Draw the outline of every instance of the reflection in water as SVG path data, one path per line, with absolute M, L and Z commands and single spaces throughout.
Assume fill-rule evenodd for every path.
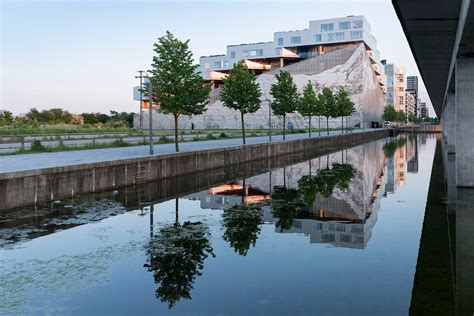
M 257 205 L 248 205 L 242 204 L 240 205 L 236 205 L 226 210 L 224 210 L 222 214 L 224 231 L 223 238 L 226 241 L 232 246 L 239 255 L 246 256 L 251 244 L 254 248 L 261 230 L 260 225 L 262 221 L 262 214 L 261 208 Z
M 186 221 L 182 225 L 179 223 L 178 202 L 176 198 L 176 214 L 175 223 L 161 228 L 157 234 L 151 237 L 147 250 L 148 261 L 144 266 L 153 273 L 155 283 L 159 283 L 159 287 L 156 291 L 156 297 L 162 301 L 167 303 L 170 309 L 181 299 L 191 299 L 191 290 L 196 277 L 202 275 L 203 263 L 210 253 L 214 257 L 213 250 L 208 239 L 209 233 L 207 226 L 200 222 L 194 222 Z
M 339 248 L 337 253 L 354 261 L 354 267 L 365 267 L 359 271 L 367 274 L 366 283 L 373 279 L 385 281 L 381 271 L 393 271 L 382 256 L 388 245 L 399 243 L 400 236 L 390 240 L 382 239 L 394 230 L 380 217 L 376 237 L 372 237 L 372 230 L 377 221 L 382 197 L 389 199 L 397 190 L 410 185 L 407 181 L 423 172 L 423 165 L 418 166 L 418 156 L 426 142 L 425 136 L 413 137 L 402 135 L 398 137 L 374 142 L 325 156 L 268 170 L 230 177 L 220 176 L 212 185 L 188 186 L 191 181 L 171 182 L 166 185 L 156 183 L 127 189 L 126 193 L 120 192 L 84 197 L 75 201 L 53 204 L 49 207 L 0 214 L 0 247 L 12 246 L 21 241 L 29 247 L 31 239 L 49 234 L 54 242 L 59 231 L 95 222 L 99 225 L 110 217 L 144 218 L 147 229 L 139 230 L 133 243 L 126 249 L 112 239 L 107 247 L 101 247 L 95 252 L 89 250 L 69 256 L 58 254 L 59 258 L 95 257 L 98 261 L 77 260 L 75 265 L 55 258 L 44 260 L 51 268 L 33 269 L 26 264 L 14 263 L 0 279 L 16 289 L 3 293 L 10 309 L 20 305 L 19 311 L 35 311 L 23 308 L 29 299 L 25 294 L 33 291 L 24 280 L 32 280 L 37 292 L 50 288 L 64 289 L 59 280 L 67 283 L 61 275 L 85 281 L 77 288 L 87 288 L 90 278 L 72 273 L 71 268 L 91 276 L 94 265 L 101 267 L 94 278 L 103 289 L 108 287 L 105 275 L 108 268 L 120 260 L 122 252 L 136 259 L 137 264 L 129 267 L 139 279 L 134 286 L 143 286 L 154 298 L 145 314 L 157 313 L 162 306 L 180 314 L 190 314 L 196 306 L 196 313 L 202 313 L 203 307 L 212 304 L 202 298 L 219 286 L 212 296 L 227 291 L 229 296 L 241 295 L 222 285 L 227 282 L 254 295 L 261 284 L 276 281 L 264 281 L 265 271 L 257 268 L 259 264 L 270 270 L 276 264 L 291 262 L 291 278 L 300 283 L 300 295 L 310 289 L 302 285 L 308 278 L 291 254 L 297 253 L 313 263 L 317 262 L 329 276 L 317 275 L 322 286 L 330 291 L 334 277 L 340 275 L 348 279 L 356 277 L 337 266 L 338 262 L 324 262 L 335 253 L 334 247 L 317 247 L 321 243 L 339 247 L 361 249 L 365 251 L 345 251 Z M 438 288 L 433 285 L 439 271 L 443 270 L 442 284 L 450 296 L 449 304 L 439 309 L 448 313 L 452 311 L 454 291 L 448 286 L 453 277 L 451 262 L 439 259 L 432 270 L 430 263 L 439 249 L 438 240 L 443 242 L 443 259 L 449 253 L 446 240 L 437 239 L 445 233 L 425 217 L 411 305 L 411 312 L 416 315 L 435 299 L 433 294 Z M 57 277 L 48 279 L 49 284 L 37 281 L 30 273 L 41 274 L 42 270 Z M 165 204 L 171 198 L 171 214 L 165 214 L 155 203 Z M 237 297 L 247 302 L 252 311 L 259 307 L 248 296 Z M 262 280 L 239 281 L 246 275 L 262 275 Z M 217 259 L 207 262 L 210 273 L 203 273 L 206 257 L 218 255 Z M 438 183 L 438 193 L 429 195 L 442 199 L 442 185 Z M 325 312 L 331 309 L 319 300 L 318 307 Z M 362 312 L 369 302 L 353 305 Z M 137 281 L 121 272 L 120 277 L 129 282 Z M 278 295 L 272 292 L 258 302 L 263 302 Z M 152 275 L 155 283 L 148 289 L 144 280 L 150 281 Z M 435 207 L 428 203 L 431 209 L 425 216 L 432 216 Z M 373 296 L 376 285 L 365 289 Z M 68 300 L 64 300 L 62 312 L 67 312 Z M 268 304 L 268 313 L 279 313 Z M 119 239 L 126 234 L 123 230 L 114 237 Z M 201 221 L 192 216 L 210 216 Z M 317 252 L 317 256 L 310 256 L 309 248 Z M 229 280 L 219 282 L 224 275 L 230 276 Z M 325 292 L 317 292 L 314 297 L 323 297 Z M 429 217 L 440 221 L 444 218 L 440 212 L 437 218 Z M 282 239 L 291 241 L 291 245 L 283 245 Z M 234 265 L 234 259 L 239 262 L 228 271 L 228 265 Z M 215 312 L 226 314 L 225 307 Z M 233 303 L 221 298 L 223 305 Z M 341 294 L 340 288 L 336 286 L 333 290 Z M 187 209 L 179 209 L 180 201 Z M 108 253 L 107 260 L 99 255 Z M 149 215 L 149 219 L 135 215 Z M 397 264 L 405 264 L 394 257 Z M 16 272 L 15 267 L 26 267 Z M 103 293 L 101 288 L 93 294 Z M 193 290 L 195 284 L 203 285 Z M 432 181 L 440 177 L 434 174 Z M 219 274 L 219 268 L 226 272 Z M 436 284 L 441 289 L 441 281 Z M 325 299 L 330 300 L 331 293 Z

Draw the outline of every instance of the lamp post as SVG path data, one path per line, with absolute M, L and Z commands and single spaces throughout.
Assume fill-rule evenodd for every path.
M 143 113 L 142 115 L 143 107 L 143 97 L 142 93 L 143 81 L 143 73 L 146 71 L 142 70 L 138 70 L 140 71 L 136 71 L 140 74 L 134 78 L 140 79 L 140 104 L 139 123 L 139 128 L 142 133 L 143 131 Z
M 149 149 L 150 155 L 153 155 L 154 154 L 153 150 L 153 146 L 152 121 L 152 115 L 153 111 L 152 106 L 153 102 L 152 97 L 152 84 L 148 76 L 145 76 L 146 83 L 148 86 L 148 92 L 149 102 L 148 100 L 149 106 Z
M 268 120 L 269 130 L 268 134 L 269 138 L 269 142 L 273 141 L 272 140 L 272 135 L 271 118 L 271 101 L 267 98 L 264 100 L 268 102 L 269 114 Z

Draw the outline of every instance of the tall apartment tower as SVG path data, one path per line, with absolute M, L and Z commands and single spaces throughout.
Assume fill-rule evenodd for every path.
M 418 95 L 419 97 L 418 88 L 418 77 L 416 76 L 407 76 L 407 85 L 406 90 L 409 91 L 414 96 L 416 104 L 415 109 L 415 113 L 414 111 L 415 116 L 419 116 L 419 109 Z
M 402 111 L 406 113 L 405 105 L 405 71 L 403 67 L 397 67 L 395 71 L 395 102 L 394 107 L 396 111 Z
M 394 64 L 392 63 L 388 64 L 384 63 L 384 69 L 386 77 L 387 87 L 387 91 L 386 95 L 387 103 L 395 107 L 396 105 L 396 92 L 395 94 L 396 86 L 396 81 L 395 72 L 396 68 Z

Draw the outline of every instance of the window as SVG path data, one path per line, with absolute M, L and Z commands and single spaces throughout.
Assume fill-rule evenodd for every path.
M 282 48 L 276 48 L 275 53 L 276 51 L 276 56 L 280 56 L 282 53 Z
M 221 61 L 217 61 L 216 63 L 215 61 L 213 66 L 216 68 L 221 68 L 222 66 L 222 62 Z
M 315 34 L 314 37 L 315 42 L 320 42 L 322 41 L 322 37 L 321 34 Z
M 294 220 L 293 223 L 293 227 L 300 229 L 302 228 L 302 222 L 298 220 Z
M 350 235 L 340 235 L 340 242 L 349 243 L 353 242 L 352 241 L 352 236 Z
M 335 30 L 334 29 L 334 24 L 332 23 L 329 23 L 325 24 L 321 24 L 321 32 L 326 32 Z
M 323 234 L 323 241 L 326 242 L 334 242 L 335 240 L 335 235 L 333 234 Z
M 236 56 L 235 51 L 231 51 L 231 57 L 233 60 Z
M 361 20 L 356 20 L 358 21 L 353 21 L 352 24 L 354 29 L 357 29 L 362 28 L 363 24 L 363 21 Z
M 294 44 L 300 44 L 301 42 L 301 36 L 292 36 L 291 39 L 291 43 Z
M 339 22 L 339 29 L 341 30 L 345 30 L 350 29 L 351 22 L 349 21 L 345 21 L 347 22 Z
M 283 38 L 281 37 L 279 38 L 278 39 L 278 45 L 281 45 L 279 46 L 283 45 Z
M 400 91 L 404 91 L 404 88 L 403 87 L 399 87 L 398 90 Z
M 358 39 L 362 38 L 362 31 L 358 30 L 360 31 L 351 31 L 351 39 Z
M 210 68 L 210 63 L 205 63 L 204 68 L 205 66 L 205 70 L 206 69 Z
M 328 33 L 327 36 L 327 40 L 330 41 L 334 41 L 335 39 L 335 34 L 333 33 Z
M 263 56 L 263 49 L 258 49 L 254 50 L 246 50 L 243 52 L 243 56 L 246 57 L 254 57 Z
M 229 64 L 227 60 L 225 61 L 224 62 L 224 67 L 227 68 L 229 67 Z
M 335 39 L 339 41 L 340 40 L 344 40 L 344 32 L 338 32 L 336 33 L 335 34 Z
M 315 229 L 318 230 L 322 230 L 323 228 L 323 227 L 322 223 L 318 223 L 315 225 Z

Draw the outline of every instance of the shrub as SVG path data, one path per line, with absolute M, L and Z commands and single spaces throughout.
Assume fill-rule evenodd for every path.
M 36 152 L 41 152 L 46 150 L 47 149 L 46 147 L 42 145 L 40 140 L 34 140 L 31 145 L 31 151 Z
M 222 132 L 219 136 L 219 138 L 227 138 L 228 136 L 227 137 L 226 133 Z

